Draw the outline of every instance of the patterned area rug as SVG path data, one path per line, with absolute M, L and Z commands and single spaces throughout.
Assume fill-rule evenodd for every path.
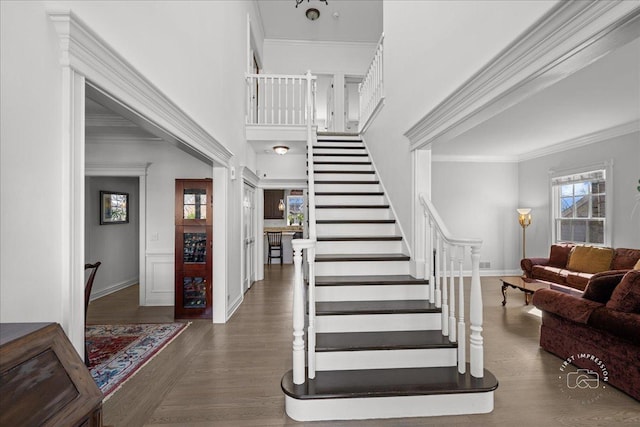
M 186 323 L 171 323 L 167 324 L 141 324 L 119 325 L 87 325 L 86 330 L 86 340 L 88 344 L 90 365 L 89 369 L 92 376 L 104 395 L 106 400 L 142 367 L 182 332 L 190 324 Z

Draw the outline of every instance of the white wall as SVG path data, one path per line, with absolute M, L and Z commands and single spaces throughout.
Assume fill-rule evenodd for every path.
M 139 282 L 139 269 L 139 179 L 126 177 L 85 177 L 85 263 L 94 263 L 98 261 L 102 262 L 94 281 L 92 291 L 92 300 Z M 100 191 L 113 191 L 129 193 L 129 222 L 124 224 L 114 224 L 100 225 Z
M 244 74 L 246 70 L 247 12 L 257 22 L 254 3 L 246 1 L 117 2 L 107 1 L 48 1 L 4 2 L 0 3 L 0 79 L 1 197 L 0 230 L 2 235 L 0 251 L 0 322 L 57 321 L 68 331 L 67 314 L 62 312 L 63 302 L 70 300 L 60 249 L 70 237 L 60 233 L 71 209 L 61 197 L 65 161 L 62 137 L 62 80 L 59 39 L 53 24 L 46 14 L 47 9 L 67 7 L 73 12 L 183 110 L 235 154 L 230 163 L 238 171 L 241 164 L 251 167 L 255 160 L 244 139 Z M 241 296 L 240 256 L 241 250 L 240 219 L 241 193 L 238 181 L 227 181 L 227 215 L 229 232 L 224 246 L 228 254 L 225 266 L 227 290 L 232 297 Z M 39 259 L 39 269 L 28 269 L 27 261 Z M 161 239 L 153 245 L 167 245 L 161 230 Z M 30 301 L 26 311 L 19 301 Z M 38 208 L 31 208 L 36 199 Z
M 607 177 L 607 193 L 608 201 L 613 201 L 612 235 L 612 247 L 621 247 L 640 248 L 640 205 L 632 219 L 631 215 L 639 193 L 636 189 L 640 175 L 640 133 L 637 132 L 605 141 L 526 161 L 520 163 L 519 172 L 519 206 L 524 207 L 532 207 L 533 224 L 527 228 L 527 254 L 533 256 L 548 256 L 551 242 L 551 219 L 549 170 L 562 170 L 591 165 L 609 160 L 613 160 L 613 177 Z M 613 187 L 613 195 L 609 192 Z
M 306 180 L 306 154 L 293 154 L 287 153 L 286 155 L 264 154 L 258 154 L 256 157 L 256 166 L 258 171 L 260 171 L 260 179 L 270 180 L 271 179 L 281 179 Z
M 484 241 L 481 250 L 481 262 L 490 262 L 490 268 L 480 273 L 499 275 L 518 269 L 521 252 L 519 236 L 521 229 L 517 221 L 516 211 L 518 200 L 518 163 L 513 163 L 432 162 L 432 201 L 452 234 L 459 237 L 480 238 Z M 469 257 L 467 257 L 465 269 L 470 269 Z
M 385 40 L 384 45 L 385 106 L 365 135 L 368 146 L 397 213 L 408 239 L 412 240 L 411 207 L 411 160 L 408 141 L 403 135 L 406 131 L 496 55 L 553 5 L 556 1 L 409 1 L 396 0 L 383 2 Z M 434 180 L 433 188 L 440 184 Z

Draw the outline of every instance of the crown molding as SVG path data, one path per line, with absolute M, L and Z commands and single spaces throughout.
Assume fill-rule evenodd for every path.
M 578 137 L 563 141 L 541 149 L 535 150 L 522 154 L 518 158 L 519 161 L 525 161 L 585 146 L 591 144 L 600 142 L 636 132 L 640 132 L 640 121 L 636 120 L 631 122 L 605 129 Z
M 457 162 L 480 163 L 516 163 L 519 161 L 517 156 L 492 156 L 470 155 L 432 155 L 432 162 Z
M 229 150 L 197 123 L 167 96 L 70 10 L 65 10 L 52 10 L 47 12 L 58 34 L 61 51 L 60 63 L 64 67 L 69 67 L 86 78 L 86 80 L 118 100 L 128 108 L 159 129 L 209 159 L 227 168 L 233 153 Z
M 264 41 L 265 46 L 269 44 L 278 46 L 296 46 L 309 47 L 311 46 L 332 48 L 339 47 L 362 48 L 369 48 L 373 49 L 377 46 L 377 42 L 368 42 L 346 41 L 317 41 L 305 40 L 283 39 L 265 38 Z
M 640 36 L 640 2 L 614 1 L 592 1 L 568 0 L 557 3 L 550 11 L 482 68 L 461 86 L 403 134 L 410 140 L 412 150 L 419 149 L 436 142 L 445 143 L 512 106 L 559 81 L 589 64 L 618 47 Z

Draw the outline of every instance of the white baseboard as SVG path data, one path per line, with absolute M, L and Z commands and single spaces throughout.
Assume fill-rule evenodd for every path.
M 92 294 L 90 298 L 90 302 L 100 298 L 131 286 L 137 284 L 139 281 L 138 277 L 137 277 L 121 282 L 110 285 L 105 288 L 98 291 L 92 291 Z
M 235 312 L 240 306 L 243 301 L 244 296 L 242 292 L 241 292 L 239 296 L 229 305 L 227 312 L 226 321 L 227 321 L 232 317 Z

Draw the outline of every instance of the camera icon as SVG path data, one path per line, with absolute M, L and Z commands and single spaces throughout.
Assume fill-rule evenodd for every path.
M 584 389 L 588 388 L 595 389 L 599 387 L 599 377 L 598 373 L 588 369 L 578 369 L 577 371 L 568 373 L 566 379 L 568 388 L 573 389 L 577 388 Z

